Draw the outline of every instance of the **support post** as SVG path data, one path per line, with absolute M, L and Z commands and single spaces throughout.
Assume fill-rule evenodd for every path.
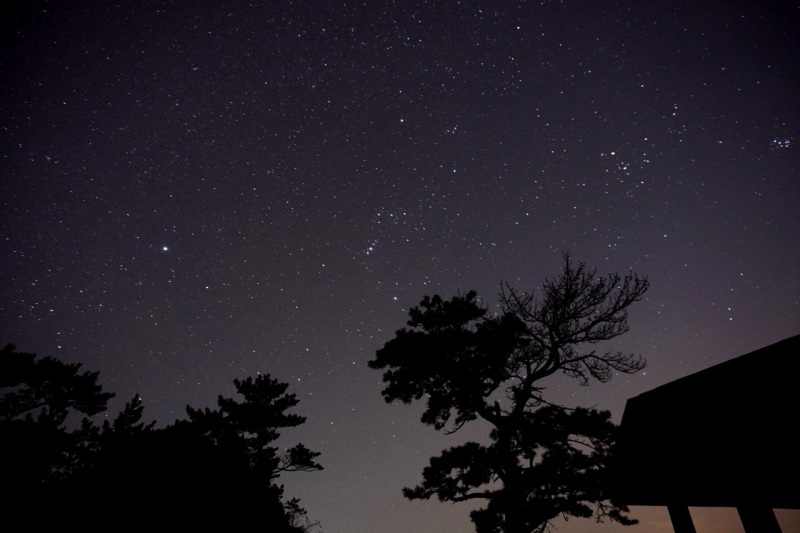
M 675 533 L 696 533 L 696 531 L 689 510 L 688 506 L 682 505 L 668 505 L 668 510 Z
M 781 533 L 781 529 L 773 510 L 767 506 L 761 505 L 744 505 L 737 507 L 737 510 L 743 525 L 746 533 Z

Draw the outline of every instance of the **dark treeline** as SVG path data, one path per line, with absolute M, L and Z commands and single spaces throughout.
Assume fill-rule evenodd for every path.
M 533 291 L 523 293 L 504 283 L 499 296 L 499 312 L 491 312 L 473 290 L 448 299 L 427 296 L 409 312 L 407 327 L 398 330 L 367 364 L 383 373 L 385 401 L 424 402 L 422 422 L 450 435 L 481 418 L 491 428 L 483 441 L 458 444 L 431 458 L 419 485 L 402 490 L 406 498 L 483 503 L 470 513 L 477 533 L 539 533 L 549 531 L 557 518 L 591 518 L 633 525 L 626 506 L 611 502 L 604 477 L 618 432 L 609 412 L 554 404 L 544 397 L 546 378 L 558 373 L 574 378 L 582 385 L 608 382 L 617 374 L 635 374 L 646 366 L 639 355 L 599 349 L 601 344 L 628 332 L 628 309 L 643 298 L 650 282 L 637 274 L 601 276 L 565 253 L 562 271 Z M 7 518 L 24 518 L 31 526 L 76 524 L 86 528 L 86 512 L 100 512 L 124 525 L 165 520 L 181 526 L 253 526 L 276 533 L 309 531 L 315 527 L 296 499 L 287 499 L 277 480 L 281 473 L 319 470 L 318 454 L 299 444 L 281 453 L 275 445 L 281 430 L 301 425 L 306 418 L 289 412 L 299 402 L 286 385 L 265 375 L 234 381 L 239 398 L 218 397 L 216 409 L 187 409 L 187 417 L 161 429 L 142 422 L 143 406 L 136 395 L 113 420 L 97 426 L 91 417 L 103 411 L 113 394 L 102 391 L 95 373 L 82 371 L 79 365 L 17 352 L 11 344 L 0 352 L 0 493 Z
M 143 405 L 136 395 L 113 420 L 97 425 L 90 417 L 104 411 L 113 394 L 104 391 L 97 381 L 98 373 L 82 371 L 80 364 L 66 364 L 53 358 L 18 352 L 9 344 L 0 353 L 0 494 L 4 521 L 34 527 L 76 525 L 86 529 L 111 529 L 138 524 L 168 524 L 180 526 L 258 524 L 260 529 L 275 532 L 299 533 L 313 528 L 298 500 L 286 498 L 276 478 L 283 472 L 321 470 L 316 458 L 319 454 L 299 444 L 281 453 L 274 444 L 282 429 L 301 425 L 306 418 L 287 412 L 299 402 L 294 395 L 286 392 L 288 386 L 265 375 L 234 381 L 239 398 L 218 397 L 217 409 L 187 409 L 187 417 L 161 429 L 142 421 Z M 115 521 L 96 522 L 93 516 Z

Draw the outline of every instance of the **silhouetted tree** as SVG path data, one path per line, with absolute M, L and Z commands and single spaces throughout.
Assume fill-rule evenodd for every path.
M 79 373 L 80 365 L 67 365 L 52 358 L 35 359 L 34 354 L 17 354 L 10 344 L 0 355 L 0 471 L 3 489 L 2 501 L 6 517 L 24 518 L 30 526 L 77 525 L 87 526 L 84 515 L 75 511 L 89 506 L 101 510 L 105 516 L 116 516 L 127 526 L 152 524 L 154 515 L 172 525 L 238 527 L 256 523 L 268 531 L 279 533 L 302 533 L 313 528 L 297 499 L 284 500 L 284 489 L 276 483 L 280 473 L 321 470 L 317 454 L 300 443 L 281 453 L 275 443 L 282 429 L 300 426 L 306 418 L 287 412 L 298 404 L 297 396 L 286 393 L 288 386 L 266 375 L 234 381 L 239 398 L 218 397 L 218 410 L 187 408 L 188 418 L 156 430 L 154 422 L 142 423 L 143 405 L 137 394 L 114 419 L 97 427 L 87 416 L 70 432 L 65 421 L 71 409 L 89 416 L 105 409 L 106 401 L 114 394 L 104 393 L 96 382 L 98 373 Z
M 501 285 L 499 313 L 490 314 L 473 291 L 445 300 L 437 295 L 425 298 L 409 312 L 408 328 L 399 329 L 369 363 L 372 369 L 386 369 L 383 378 L 386 386 L 382 393 L 387 402 L 425 400 L 422 422 L 450 434 L 480 417 L 491 425 L 488 444 L 469 442 L 446 450 L 425 468 L 421 485 L 403 490 L 408 499 L 429 498 L 436 495 L 440 500 L 454 502 L 484 500 L 487 506 L 470 514 L 478 533 L 525 533 L 546 531 L 557 516 L 609 518 L 624 524 L 636 523 L 624 514 L 628 509 L 610 504 L 601 481 L 615 430 L 609 413 L 590 409 L 570 409 L 551 404 L 544 399 L 542 380 L 558 372 L 577 378 L 582 385 L 593 379 L 607 383 L 616 372 L 631 374 L 644 368 L 645 362 L 639 356 L 612 351 L 598 351 L 597 346 L 628 331 L 627 309 L 642 298 L 649 286 L 647 279 L 636 275 L 600 277 L 582 263 L 575 265 L 567 252 L 559 277 L 545 280 L 538 294 L 519 292 L 507 284 Z
M 51 484 L 72 474 L 80 465 L 82 449 L 92 433 L 89 417 L 106 409 L 107 403 L 115 394 L 103 392 L 97 381 L 98 372 L 80 372 L 81 364 L 67 364 L 51 357 L 36 359 L 35 354 L 16 352 L 14 344 L 7 344 L 0 353 L 0 466 L 1 492 L 3 503 L 11 509 L 34 503 Z
M 93 467 L 68 491 L 85 499 L 88 493 L 95 504 L 113 514 L 124 513 L 130 501 L 140 501 L 151 512 L 184 526 L 206 526 L 243 527 L 257 523 L 269 531 L 279 533 L 301 533 L 308 524 L 304 511 L 295 498 L 284 502 L 284 490 L 276 481 L 282 472 L 314 471 L 322 468 L 316 461 L 318 453 L 298 444 L 281 453 L 275 443 L 282 429 L 296 427 L 305 421 L 304 417 L 287 412 L 299 402 L 295 395 L 286 393 L 288 386 L 265 374 L 233 382 L 242 400 L 218 396 L 218 409 L 195 409 L 187 407 L 188 418 L 161 429 L 150 431 L 130 431 L 140 426 L 136 417 L 125 418 L 122 435 L 114 435 L 117 423 L 101 434 L 102 445 Z M 65 503 L 67 507 L 74 507 L 74 502 Z
M 218 396 L 218 410 L 196 410 L 187 406 L 188 421 L 175 425 L 186 425 L 220 449 L 227 450 L 229 455 L 242 457 L 248 465 L 251 472 L 259 478 L 271 481 L 283 472 L 308 471 L 323 469 L 315 460 L 319 453 L 311 451 L 300 443 L 280 455 L 273 445 L 280 435 L 279 430 L 298 426 L 306 421 L 305 417 L 287 412 L 299 402 L 294 394 L 286 394 L 288 385 L 273 379 L 268 375 L 259 375 L 255 378 L 234 381 L 237 391 L 245 400 L 241 402 L 234 399 Z

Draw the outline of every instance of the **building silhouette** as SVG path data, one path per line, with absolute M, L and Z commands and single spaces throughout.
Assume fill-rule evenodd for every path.
M 780 533 L 781 529 L 773 512 L 775 508 L 800 509 L 800 442 L 797 437 L 800 416 L 800 334 L 656 388 L 628 400 L 623 416 L 615 454 L 609 468 L 612 499 L 622 505 L 667 506 L 676 533 L 695 533 L 688 507 L 736 507 L 746 533 Z

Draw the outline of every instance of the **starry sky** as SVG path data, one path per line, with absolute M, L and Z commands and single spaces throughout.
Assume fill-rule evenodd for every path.
M 627 398 L 800 332 L 800 62 L 800 7 L 797 2 L 741 0 L 488 2 L 482 1 L 80 1 L 11 0 L 0 9 L 0 342 L 97 370 L 104 388 L 116 393 L 108 417 L 136 392 L 143 396 L 146 415 L 164 425 L 233 391 L 233 379 L 267 372 L 290 385 L 308 422 L 282 437 L 320 451 L 324 472 L 286 476 L 287 495 L 297 496 L 326 533 L 472 532 L 467 506 L 403 500 L 401 487 L 417 484 L 431 454 L 486 433 L 480 424 L 446 438 L 419 422 L 421 407 L 384 404 L 380 374 L 365 364 L 406 320 L 407 310 L 427 294 L 475 289 L 493 309 L 501 280 L 529 290 L 559 271 L 563 249 L 602 272 L 647 274 L 652 288 L 631 310 L 631 331 L 607 347 L 640 353 L 649 361 L 645 372 L 586 387 L 557 376 L 545 385 L 553 401 L 608 409 L 619 422 Z M 671 531 L 665 508 L 633 508 L 643 525 L 630 529 L 575 520 L 559 524 L 559 531 Z M 699 532 L 742 531 L 734 509 L 692 510 Z M 781 512 L 778 519 L 800 525 L 799 513 Z

